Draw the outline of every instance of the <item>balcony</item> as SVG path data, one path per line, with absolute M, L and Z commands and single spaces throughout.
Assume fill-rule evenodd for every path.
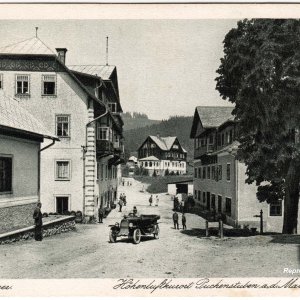
M 96 143 L 96 155 L 99 156 L 103 156 L 107 155 L 115 153 L 114 152 L 114 147 L 113 142 L 106 140 L 97 140 Z
M 215 145 L 211 144 L 212 145 L 207 145 L 200 147 L 199 148 L 194 150 L 194 158 L 197 158 L 205 154 L 211 153 L 211 152 L 215 151 Z

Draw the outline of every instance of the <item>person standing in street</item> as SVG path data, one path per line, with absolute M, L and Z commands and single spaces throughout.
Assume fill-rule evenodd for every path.
M 126 206 L 127 202 L 125 192 L 123 195 L 123 200 L 122 198 L 124 206 Z
M 179 229 L 178 219 L 178 215 L 176 211 L 173 213 L 173 217 L 174 229 Z
M 152 206 L 153 198 L 152 194 L 149 199 L 149 205 Z
M 35 240 L 38 241 L 42 241 L 42 219 L 41 206 L 42 206 L 41 202 L 38 202 L 33 214 L 33 218 L 35 223 Z
M 103 223 L 104 211 L 101 205 L 98 210 L 99 223 Z
M 156 202 L 155 206 L 158 206 L 159 202 L 159 198 L 157 194 L 156 197 Z
M 186 218 L 184 212 L 182 215 L 182 224 L 184 231 L 186 228 Z
M 119 206 L 119 212 L 122 212 L 123 201 L 123 197 L 124 196 L 120 195 L 119 204 L 118 202 Z

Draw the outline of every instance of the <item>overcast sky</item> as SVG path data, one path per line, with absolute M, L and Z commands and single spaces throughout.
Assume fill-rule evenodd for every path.
M 216 72 L 223 54 L 223 40 L 226 33 L 232 28 L 236 26 L 237 20 L 110 20 L 88 21 L 0 21 L 0 47 L 35 36 L 35 26 L 39 27 L 38 36 L 52 49 L 65 46 L 68 50 L 66 60 L 67 64 L 105 64 L 105 37 L 109 35 L 109 64 L 117 65 L 121 103 L 124 111 L 134 111 L 146 113 L 152 119 L 165 119 L 173 115 L 182 115 L 189 116 L 193 115 L 195 106 L 202 105 L 216 105 L 225 106 L 230 104 L 221 99 L 215 88 L 215 82 Z

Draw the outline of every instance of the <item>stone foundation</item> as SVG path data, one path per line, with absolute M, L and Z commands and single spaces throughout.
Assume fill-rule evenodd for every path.
M 66 216 L 68 217 L 63 217 L 59 219 L 50 221 L 43 224 L 43 237 L 46 237 L 66 232 L 76 230 L 75 225 L 75 217 L 73 216 Z M 34 226 L 30 226 L 22 229 L 11 232 L 6 233 L 4 234 L 0 234 L 0 245 L 3 244 L 13 243 L 13 242 L 31 239 L 35 238 L 34 237 Z
M 20 205 L 8 207 L 1 207 L 0 210 L 0 234 L 6 232 L 14 230 L 18 228 L 27 227 L 33 224 L 34 220 L 33 219 L 33 213 L 36 206 L 36 203 L 29 203 L 31 204 Z

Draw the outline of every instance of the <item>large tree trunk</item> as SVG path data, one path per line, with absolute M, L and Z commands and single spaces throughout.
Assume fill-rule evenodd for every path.
M 298 214 L 299 192 L 300 169 L 296 162 L 293 159 L 290 163 L 287 175 L 285 179 L 285 190 L 284 209 L 284 213 L 283 228 L 282 233 L 287 234 L 297 234 Z

